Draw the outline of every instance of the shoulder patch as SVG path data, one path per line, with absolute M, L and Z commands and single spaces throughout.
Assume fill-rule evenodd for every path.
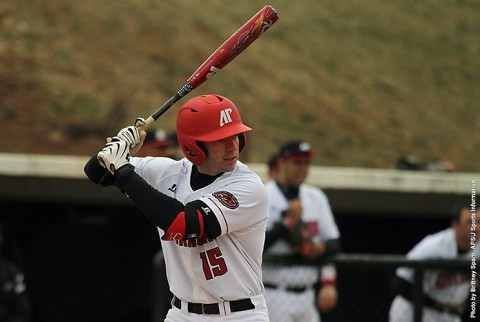
M 234 209 L 238 208 L 239 204 L 236 198 L 230 192 L 224 191 L 217 191 L 219 192 L 215 192 L 212 194 L 221 204 L 230 209 Z

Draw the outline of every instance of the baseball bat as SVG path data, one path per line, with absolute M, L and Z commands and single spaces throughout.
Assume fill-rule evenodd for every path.
M 278 20 L 278 16 L 276 11 L 271 5 L 266 5 L 240 28 L 234 33 L 206 59 L 198 69 L 189 77 L 184 85 L 178 90 L 176 94 L 167 101 L 150 116 L 146 120 L 146 124 L 138 126 L 140 130 L 145 130 L 178 101 L 183 97 L 203 83 L 218 72 L 241 53 Z

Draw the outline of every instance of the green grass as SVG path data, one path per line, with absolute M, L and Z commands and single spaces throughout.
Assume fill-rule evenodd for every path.
M 223 70 L 187 97 L 210 92 L 221 93 L 236 102 L 246 123 L 254 128 L 243 161 L 264 162 L 280 143 L 290 138 L 303 138 L 312 141 L 317 156 L 316 163 L 321 165 L 392 168 L 399 154 L 413 154 L 427 161 L 436 157 L 453 161 L 460 171 L 480 171 L 480 4 L 473 0 L 434 0 L 420 2 L 411 0 L 301 1 L 196 1 L 110 0 L 94 1 L 36 0 L 4 0 L 0 5 L 0 120 L 8 134 L 0 136 L 0 152 L 13 152 L 72 154 L 90 154 L 98 149 L 105 135 L 114 133 L 140 116 L 147 117 L 176 92 L 199 65 L 229 36 L 266 3 L 277 8 L 280 18 L 275 25 Z M 156 126 L 174 130 L 176 111 L 185 98 L 158 120 Z M 9 132 L 14 132 L 16 139 L 11 141 Z

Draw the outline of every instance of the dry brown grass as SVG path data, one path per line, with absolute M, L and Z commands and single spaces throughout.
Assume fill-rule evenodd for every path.
M 98 1 L 36 0 L 4 0 L 0 5 L 0 120 L 3 125 L 0 147 L 1 152 L 72 154 L 91 154 L 98 149 L 105 135 L 110 135 L 139 116 L 147 116 L 172 96 L 204 59 L 264 4 L 270 3 L 279 11 L 280 21 L 254 44 L 216 76 L 189 95 L 216 92 L 229 97 L 236 102 L 246 122 L 255 129 L 250 135 L 245 161 L 264 162 L 281 141 L 292 138 L 303 138 L 311 141 L 316 151 L 317 163 L 324 165 L 391 168 L 400 154 L 414 154 L 425 160 L 437 157 L 454 161 L 459 171 L 480 171 L 480 59 L 480 7 L 477 1 L 360 0 L 351 2 L 329 0 L 321 1 L 198 1 L 110 0 Z M 175 107 L 157 122 L 156 126 L 174 130 Z

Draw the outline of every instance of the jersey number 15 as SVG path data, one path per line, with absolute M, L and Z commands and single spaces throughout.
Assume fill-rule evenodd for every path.
M 214 277 L 224 275 L 227 271 L 227 267 L 224 259 L 223 259 L 221 250 L 217 247 L 204 252 L 201 252 L 200 255 L 202 262 L 203 269 L 205 277 L 208 281 Z

